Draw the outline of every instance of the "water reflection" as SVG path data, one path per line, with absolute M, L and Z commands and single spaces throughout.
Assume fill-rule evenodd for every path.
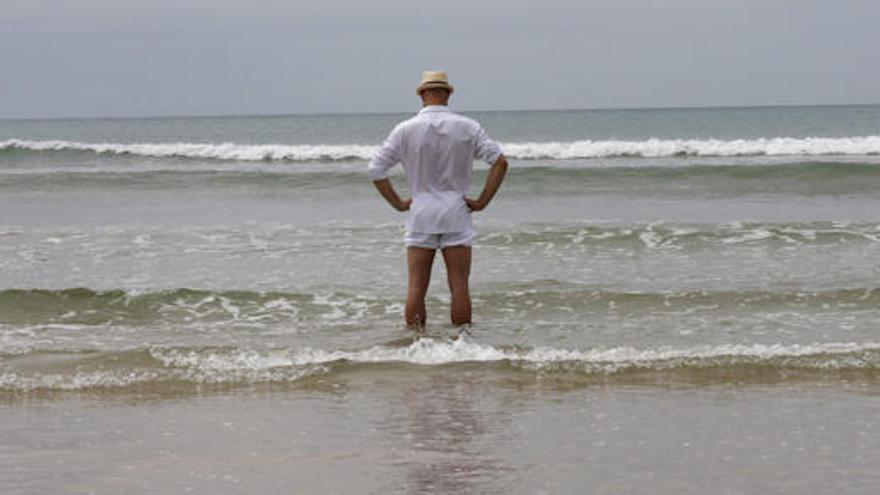
M 408 387 L 404 392 L 406 438 L 410 442 L 409 459 L 405 460 L 407 486 L 409 493 L 452 493 L 481 492 L 480 486 L 494 479 L 502 469 L 498 462 L 481 449 L 481 439 L 488 431 L 486 416 L 474 402 L 479 396 L 478 386 L 468 375 L 453 377 L 431 372 L 431 376 Z

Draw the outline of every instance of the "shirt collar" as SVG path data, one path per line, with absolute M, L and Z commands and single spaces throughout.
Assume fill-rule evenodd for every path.
M 448 106 L 444 105 L 429 105 L 431 106 L 423 107 L 419 112 L 419 114 L 427 113 L 432 112 L 450 112 Z

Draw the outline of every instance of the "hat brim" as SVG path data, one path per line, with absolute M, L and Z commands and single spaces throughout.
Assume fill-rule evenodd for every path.
M 448 90 L 451 95 L 454 91 L 454 87 L 446 82 L 438 81 L 432 81 L 430 82 L 426 82 L 420 85 L 416 89 L 416 94 L 421 95 L 422 92 L 429 89 L 444 89 Z

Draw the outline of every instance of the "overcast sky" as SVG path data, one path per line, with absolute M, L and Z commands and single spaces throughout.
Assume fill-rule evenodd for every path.
M 35 117 L 359 112 L 409 111 L 419 106 L 413 91 L 423 69 L 446 69 L 457 88 L 455 107 L 467 110 L 801 104 L 880 103 L 880 0 L 155 0 L 0 0 L 0 118 Z

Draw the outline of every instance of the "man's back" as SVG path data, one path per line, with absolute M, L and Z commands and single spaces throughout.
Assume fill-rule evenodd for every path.
M 431 106 L 424 109 L 414 117 L 401 124 L 402 144 L 402 155 L 401 159 L 411 186 L 413 197 L 429 192 L 456 192 L 461 195 L 466 194 L 469 187 L 479 125 L 472 120 L 456 114 L 441 106 Z
M 453 113 L 444 105 L 432 105 L 424 108 L 415 116 L 395 127 L 370 164 L 370 174 L 374 180 L 387 176 L 387 170 L 397 162 L 403 162 L 413 201 L 406 229 L 417 232 L 433 233 L 462 231 L 471 227 L 469 212 L 464 200 L 470 186 L 474 158 L 480 158 L 493 164 L 502 151 L 486 134 L 475 120 Z

